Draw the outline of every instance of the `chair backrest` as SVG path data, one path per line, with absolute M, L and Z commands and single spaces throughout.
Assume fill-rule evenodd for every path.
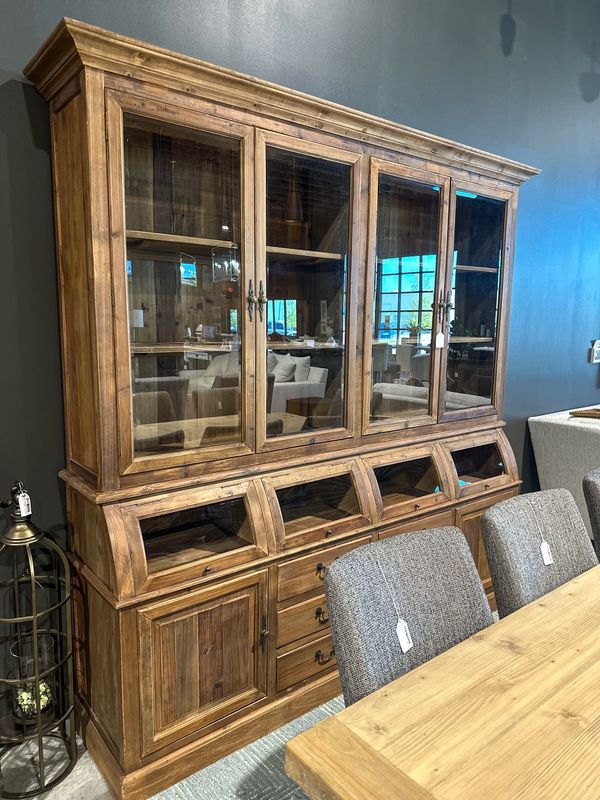
M 444 527 L 391 537 L 359 548 L 335 560 L 327 571 L 324 583 L 335 651 L 346 705 L 353 703 L 491 624 L 493 619 L 476 567 L 462 532 L 455 527 Z M 413 643 L 413 648 L 403 653 L 396 630 L 399 616 L 407 623 Z
M 600 544 L 600 469 L 595 469 L 585 475 L 583 479 L 583 491 L 589 515 L 593 537 L 597 549 Z
M 598 563 L 583 521 L 572 495 L 566 489 L 551 489 L 510 498 L 495 505 L 484 513 L 481 524 L 482 534 L 495 593 L 499 616 L 504 617 L 565 583 Z M 541 547 L 543 540 L 548 543 L 553 560 L 552 564 L 545 565 Z

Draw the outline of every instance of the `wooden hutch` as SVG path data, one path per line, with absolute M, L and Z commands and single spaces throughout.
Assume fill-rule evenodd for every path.
M 516 206 L 519 185 L 538 170 L 487 153 L 71 20 L 63 20 L 24 72 L 50 103 L 60 291 L 67 448 L 68 515 L 77 594 L 78 701 L 85 741 L 117 798 L 145 798 L 339 693 L 322 584 L 325 568 L 337 556 L 369 541 L 427 527 L 457 524 L 466 535 L 492 603 L 493 591 L 480 541 L 479 518 L 486 507 L 518 491 L 518 472 L 501 420 Z

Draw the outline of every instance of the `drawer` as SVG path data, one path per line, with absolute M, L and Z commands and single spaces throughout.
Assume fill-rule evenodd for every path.
M 282 691 L 297 683 L 330 670 L 336 663 L 331 636 L 326 635 L 301 646 L 283 655 L 277 656 L 277 691 Z
M 445 511 L 414 519 L 409 522 L 388 527 L 379 531 L 379 539 L 384 539 L 390 537 L 420 530 L 441 527 L 456 526 L 454 509 L 450 509 Z
M 306 556 L 294 559 L 280 566 L 278 570 L 278 600 L 282 600 L 320 588 L 323 581 L 326 567 L 339 556 L 371 541 L 371 536 L 365 536 L 348 543 L 318 550 Z
M 329 629 L 329 620 L 325 596 L 322 594 L 317 597 L 306 600 L 279 611 L 277 615 L 277 646 L 280 647 L 310 635 L 318 634 Z

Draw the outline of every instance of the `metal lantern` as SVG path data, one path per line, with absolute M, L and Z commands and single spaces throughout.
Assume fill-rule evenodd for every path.
M 20 481 L 13 486 L 11 499 L 0 505 L 11 510 L 9 526 L 0 533 L 0 796 L 6 798 L 32 797 L 55 786 L 72 770 L 77 758 L 77 747 L 74 716 L 73 654 L 71 620 L 71 592 L 69 564 L 62 549 L 31 522 L 31 502 Z

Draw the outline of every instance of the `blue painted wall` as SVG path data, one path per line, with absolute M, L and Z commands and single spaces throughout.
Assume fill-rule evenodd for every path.
M 536 486 L 525 422 L 529 415 L 600 401 L 600 372 L 585 362 L 589 338 L 600 336 L 600 99 L 593 100 L 600 64 L 593 64 L 594 40 L 600 36 L 600 4 L 594 0 L 398 0 L 53 0 L 0 0 L 0 227 L 2 290 L 0 297 L 0 342 L 3 372 L 0 381 L 0 495 L 17 474 L 29 483 L 37 504 L 37 520 L 48 527 L 62 525 L 64 501 L 56 474 L 64 460 L 47 109 L 35 91 L 22 82 L 21 69 L 61 16 L 70 16 L 541 167 L 544 173 L 523 187 L 518 226 L 505 411 L 510 438 L 529 485 Z M 503 53 L 500 18 L 510 10 L 517 26 L 512 53 Z

